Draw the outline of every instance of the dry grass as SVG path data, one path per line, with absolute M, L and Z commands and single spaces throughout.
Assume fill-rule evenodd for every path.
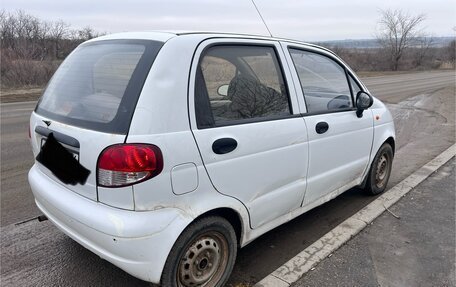
M 7 89 L 0 91 L 0 103 L 18 102 L 25 101 L 36 101 L 41 95 L 44 89 L 40 87 L 36 87 L 26 88 L 25 87 L 21 89 Z
M 1 89 L 3 90 L 15 88 L 31 87 L 44 86 L 49 80 L 59 65 L 61 61 L 54 61 L 46 60 L 42 61 L 23 59 L 11 59 L 2 55 L 1 64 Z

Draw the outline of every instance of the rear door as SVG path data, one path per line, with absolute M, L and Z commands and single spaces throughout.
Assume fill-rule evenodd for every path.
M 278 43 L 273 41 L 225 39 L 215 39 L 204 42 L 197 51 L 193 65 L 190 87 L 190 110 L 191 126 L 209 176 L 214 186 L 220 193 L 236 198 L 242 202 L 249 210 L 252 228 L 256 228 L 299 207 L 305 192 L 308 154 L 307 134 L 303 120 L 300 115 L 294 88 L 285 80 L 291 74 L 282 67 L 281 60 L 283 53 Z
M 303 204 L 306 205 L 316 201 L 328 194 L 333 193 L 334 196 L 360 183 L 362 177 L 368 166 L 373 139 L 373 118 L 371 110 L 365 110 L 362 117 L 357 117 L 354 98 L 361 88 L 341 62 L 329 53 L 307 47 L 287 46 L 289 60 L 293 63 L 297 77 L 301 86 L 301 96 L 305 99 L 304 119 L 308 129 L 309 143 L 309 168 L 307 176 L 307 189 Z
M 57 176 L 46 167 L 38 163 L 41 170 L 50 177 L 66 186 L 70 189 L 88 198 L 95 200 L 103 194 L 97 194 L 97 185 L 96 172 L 98 156 L 107 146 L 124 142 L 135 106 L 148 72 L 162 44 L 160 42 L 136 40 L 107 40 L 86 43 L 80 46 L 63 62 L 51 80 L 31 117 L 32 146 L 35 156 L 39 153 L 42 146 L 46 141 L 50 133 L 54 134 L 55 139 L 74 155 L 81 165 L 91 172 L 84 184 L 65 184 L 61 177 Z M 122 207 L 133 209 L 131 199 Z M 121 196 L 122 190 L 110 191 Z

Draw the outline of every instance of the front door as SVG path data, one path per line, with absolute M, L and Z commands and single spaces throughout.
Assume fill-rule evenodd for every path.
M 354 96 L 361 88 L 347 70 L 336 58 L 324 53 L 309 49 L 289 48 L 289 58 L 293 63 L 301 86 L 306 108 L 304 112 L 304 119 L 308 130 L 309 148 L 309 167 L 307 177 L 307 189 L 304 200 L 303 205 L 312 203 L 331 193 L 334 196 L 359 183 L 368 165 L 373 138 L 373 118 L 371 110 L 365 110 L 362 117 L 357 117 L 354 101 Z
M 276 41 L 232 40 L 227 43 L 220 39 L 206 41 L 197 51 L 192 70 L 192 80 L 190 86 L 190 102 L 189 106 L 192 129 L 208 174 L 216 190 L 221 193 L 239 199 L 249 211 L 252 228 L 256 228 L 299 207 L 305 193 L 308 156 L 307 134 L 303 119 L 300 115 L 294 88 L 288 85 L 285 79 L 291 72 L 282 68 L 280 58 L 284 56 L 280 46 Z

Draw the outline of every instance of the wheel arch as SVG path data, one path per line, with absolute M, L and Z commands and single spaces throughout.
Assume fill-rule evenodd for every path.
M 389 134 L 386 131 L 383 135 L 383 141 L 376 141 L 381 143 L 376 145 L 374 141 L 374 146 L 371 152 L 369 163 L 363 176 L 363 178 L 360 184 L 359 183 L 359 187 L 363 189 L 366 185 L 367 179 L 369 175 L 373 161 L 373 160 L 381 147 L 382 146 L 386 143 L 388 143 L 392 148 L 393 152 L 393 156 L 395 155 L 396 147 L 395 139 L 394 134 Z
M 385 140 L 382 144 L 381 146 L 386 143 L 387 143 L 391 146 L 393 151 L 393 156 L 395 153 L 395 139 L 391 136 Z
M 201 214 L 196 218 L 193 220 L 195 221 L 202 218 L 210 216 L 218 216 L 223 218 L 227 220 L 232 226 L 236 234 L 237 242 L 238 246 L 241 246 L 241 242 L 243 237 L 243 232 L 244 232 L 242 220 L 241 216 L 238 212 L 231 208 L 225 207 L 219 207 L 221 208 L 216 208 L 205 212 Z

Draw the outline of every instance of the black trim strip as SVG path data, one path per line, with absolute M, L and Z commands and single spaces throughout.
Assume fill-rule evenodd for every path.
M 347 112 L 354 111 L 358 110 L 355 108 L 346 108 L 344 109 L 330 110 L 318 112 L 306 113 L 301 114 L 302 118 L 303 117 L 318 115 L 329 114 L 334 113 Z
M 222 127 L 238 125 L 243 124 L 249 124 L 265 122 L 271 121 L 284 120 L 296 118 L 299 118 L 303 116 L 302 114 L 290 114 L 292 115 L 284 116 L 276 116 L 272 117 L 256 118 L 245 119 L 235 120 L 231 120 L 224 122 L 219 122 L 216 126 L 212 127 L 202 127 L 198 128 L 199 130 Z
M 50 129 L 40 126 L 36 126 L 35 131 L 37 133 L 41 135 L 41 136 L 48 137 L 52 133 L 57 141 L 66 145 L 76 148 L 80 149 L 80 144 L 78 140 L 72 137 Z

